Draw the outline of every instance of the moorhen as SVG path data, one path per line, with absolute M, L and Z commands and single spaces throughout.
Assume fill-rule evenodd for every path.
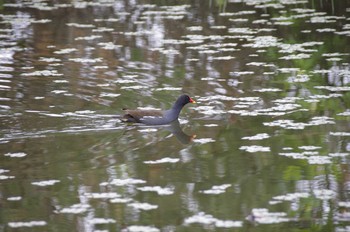
M 187 95 L 181 95 L 176 101 L 172 107 L 171 109 L 163 111 L 161 110 L 135 110 L 123 109 L 125 112 L 121 120 L 124 122 L 142 123 L 148 125 L 157 125 L 168 124 L 178 119 L 180 112 L 184 106 L 188 103 L 196 103 L 194 100 Z

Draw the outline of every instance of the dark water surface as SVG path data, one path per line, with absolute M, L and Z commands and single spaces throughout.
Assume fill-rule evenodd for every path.
M 119 1 L 28 1 L 0 2 L 0 231 L 306 231 L 350 231 L 350 5 L 349 1 L 304 0 L 162 1 L 123 0 Z M 122 113 L 121 109 L 139 107 L 168 108 L 181 93 L 188 93 L 198 104 L 188 104 L 182 112 L 180 122 L 165 126 L 154 127 L 122 124 L 116 116 Z

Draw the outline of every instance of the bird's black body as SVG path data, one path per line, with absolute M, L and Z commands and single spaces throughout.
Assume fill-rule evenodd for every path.
M 134 110 L 124 109 L 125 113 L 122 118 L 122 121 L 126 122 L 141 123 L 148 125 L 157 125 L 168 124 L 178 119 L 178 117 L 182 109 L 186 104 L 190 103 L 194 103 L 196 102 L 187 95 L 181 95 L 176 101 L 172 107 L 168 110 L 163 111 L 161 110 Z

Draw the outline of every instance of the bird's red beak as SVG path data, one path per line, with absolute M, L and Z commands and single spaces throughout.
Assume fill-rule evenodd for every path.
M 189 101 L 191 103 L 196 103 L 196 101 L 194 101 L 191 97 Z

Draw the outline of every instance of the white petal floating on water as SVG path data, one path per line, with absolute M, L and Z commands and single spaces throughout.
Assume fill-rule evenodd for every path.
M 215 140 L 211 138 L 202 138 L 200 139 L 193 139 L 193 142 L 201 144 L 212 143 L 210 142 L 215 142 Z
M 277 106 L 271 107 L 272 108 L 260 109 L 256 111 L 260 113 L 275 111 L 293 111 L 301 107 L 301 105 L 297 104 L 288 103 L 280 104 L 278 102 Z
M 125 203 L 123 204 L 128 203 L 133 201 L 133 199 L 129 198 L 128 198 L 113 198 L 109 200 L 111 203 Z
M 350 155 L 350 153 L 344 153 L 341 152 L 337 153 L 329 153 L 328 155 L 331 157 L 345 157 Z
M 256 19 L 258 20 L 254 20 L 253 19 L 252 24 L 268 24 L 269 22 L 269 20 L 265 19 Z
M 150 226 L 131 225 L 121 231 L 124 232 L 159 232 L 161 231 L 157 228 Z
M 275 25 L 288 26 L 293 24 L 293 22 L 289 21 L 286 21 L 282 22 L 274 22 L 273 24 Z
M 247 27 L 248 28 L 240 28 L 236 27 L 234 28 L 229 28 L 228 31 L 229 33 L 240 34 L 254 34 L 257 32 L 252 29 Z
M 330 164 L 332 163 L 331 158 L 332 157 L 326 156 L 311 156 L 307 158 L 308 162 L 308 163 L 312 164 L 316 164 L 320 165 L 325 164 Z
M 114 98 L 119 96 L 122 94 L 108 93 L 102 93 L 101 92 L 100 97 L 109 97 Z
M 156 91 L 179 91 L 183 88 L 177 87 L 162 87 L 164 88 L 159 88 L 153 89 Z
M 71 58 L 68 60 L 80 63 L 94 63 L 101 62 L 104 60 L 101 58 Z
M 8 153 L 4 154 L 4 156 L 12 158 L 21 158 L 27 156 L 27 154 L 23 152 L 17 152 L 15 153 Z
M 251 153 L 260 152 L 269 152 L 271 151 L 270 147 L 267 147 L 255 145 L 250 145 L 252 146 L 242 146 L 238 149 L 243 150 Z
M 251 66 L 258 66 L 256 67 L 264 66 L 264 67 L 268 66 L 268 64 L 264 62 L 249 62 L 251 63 L 247 63 L 246 65 Z
M 127 205 L 130 206 L 136 209 L 148 211 L 149 210 L 157 209 L 158 207 L 157 205 L 153 205 L 148 203 L 132 203 Z
M 121 197 L 120 196 L 118 193 L 112 192 L 105 192 L 103 193 L 87 193 L 84 195 L 88 198 L 95 199 L 109 199 Z
M 187 27 L 187 30 L 192 31 L 202 31 L 203 29 L 203 27 L 201 26 L 190 26 L 192 27 Z
M 333 136 L 350 136 L 350 132 L 330 132 L 329 134 Z
M 220 52 L 216 50 L 212 50 L 206 49 L 208 50 L 199 50 L 198 53 L 203 54 L 215 54 Z
M 294 54 L 286 56 L 281 57 L 278 59 L 289 60 L 293 60 L 306 59 L 311 57 L 311 55 L 309 54 L 304 53 L 301 53 L 297 54 L 296 55 Z
M 218 48 L 218 51 L 223 52 L 230 52 L 239 51 L 239 49 L 235 48 L 228 48 L 224 47 L 222 48 Z M 228 57 L 223 59 L 229 60 L 234 59 L 237 57 L 231 56 L 227 56 Z
M 316 29 L 316 31 L 321 33 L 328 32 L 334 32 L 337 30 L 333 28 L 318 28 L 320 29 Z
M 0 89 L 11 89 L 11 87 L 9 86 L 4 85 L 0 85 Z
M 139 190 L 145 192 L 155 192 L 159 195 L 170 195 L 174 193 L 174 192 L 173 188 L 163 188 L 159 186 L 146 186 L 137 188 Z
M 259 36 L 255 37 L 248 41 L 252 41 L 252 43 L 244 44 L 243 47 L 261 48 L 263 48 L 274 47 L 279 46 L 278 38 L 277 38 L 273 36 Z
M 279 155 L 289 157 L 295 159 L 307 159 L 307 158 L 303 153 L 291 152 L 287 152 L 285 153 L 279 153 Z
M 71 23 L 67 23 L 66 25 L 68 26 L 80 28 L 94 28 L 95 26 L 96 25 L 90 24 L 85 24 Z
M 221 29 L 225 29 L 228 27 L 224 26 L 217 25 L 213 25 L 209 27 L 212 29 L 217 29 L 217 30 Z
M 241 97 L 237 99 L 240 101 L 249 102 L 253 102 L 255 103 L 260 101 L 262 99 L 259 97 Z
M 69 83 L 68 80 L 54 80 L 53 83 Z
M 339 113 L 336 115 L 341 116 L 350 116 L 350 110 L 346 110 L 346 111 L 342 113 Z
M 9 227 L 14 228 L 29 227 L 46 226 L 47 224 L 47 222 L 45 221 L 31 221 L 27 222 L 9 222 L 8 225 Z
M 334 19 L 338 18 L 335 16 L 315 16 L 310 18 L 310 23 L 334 23 L 337 21 Z
M 87 212 L 91 207 L 90 205 L 86 204 L 76 204 L 69 206 L 70 207 L 63 208 L 59 210 L 57 210 L 57 213 L 72 214 L 78 214 Z
M 0 176 L 0 180 L 14 179 L 15 177 L 15 176 L 1 175 Z
M 280 92 L 283 90 L 276 88 L 264 88 L 255 90 L 253 91 L 257 92 Z
M 0 168 L 0 174 L 5 173 L 10 171 L 11 170 L 3 169 Z
M 345 56 L 349 56 L 350 54 L 348 53 L 342 53 L 337 52 L 333 53 L 325 53 L 321 55 L 324 57 L 334 57 Z M 326 73 L 330 72 L 332 70 L 322 70 Z M 315 71 L 317 71 L 316 69 Z
M 97 225 L 95 224 L 107 224 L 116 223 L 116 220 L 115 219 L 107 218 L 91 218 L 93 219 L 89 219 L 89 223 Z
M 30 184 L 42 187 L 49 186 L 51 186 L 55 184 L 60 182 L 60 180 L 44 180 L 46 181 L 41 181 L 33 182 Z
M 233 108 L 238 109 L 246 109 L 250 108 L 251 104 L 239 103 L 238 103 L 234 105 Z
M 52 90 L 51 93 L 58 94 L 64 94 L 69 92 L 66 90 Z M 50 115 L 55 115 L 59 117 L 59 114 L 52 114 Z M 49 115 L 48 113 L 47 115 Z
M 215 221 L 215 226 L 221 228 L 228 228 L 241 227 L 243 226 L 243 222 L 241 221 L 225 220 L 219 220 L 219 219 Z
M 236 58 L 233 56 L 219 56 L 217 57 L 212 57 L 212 60 L 231 60 Z
M 244 222 L 240 221 L 226 220 L 222 220 L 215 218 L 211 215 L 210 214 L 206 214 L 203 212 L 201 212 L 197 213 L 197 214 L 187 218 L 184 220 L 185 225 L 192 224 L 196 223 L 201 224 L 207 225 L 212 224 L 217 227 L 228 228 L 238 227 L 242 227 Z
M 319 117 L 313 117 L 309 123 L 310 126 L 318 125 L 335 124 L 334 118 L 329 117 L 325 116 L 321 116 Z
M 259 133 L 261 134 L 257 134 L 253 136 L 250 136 L 242 137 L 243 140 L 261 140 L 265 139 L 270 138 L 270 137 L 271 136 L 266 133 Z
M 312 13 L 316 11 L 315 9 L 301 8 L 294 8 L 290 10 L 293 11 L 299 14 L 306 13 Z
M 234 71 L 236 72 L 231 72 L 230 75 L 235 76 L 249 75 L 253 75 L 255 73 L 252 71 Z
M 100 69 L 108 69 L 108 66 L 104 65 L 96 65 L 91 67 L 93 67 L 93 68 L 97 70 Z
M 208 127 L 216 127 L 220 125 L 216 124 L 206 124 L 203 126 Z
M 95 29 L 92 29 L 92 32 L 100 33 L 105 32 L 112 32 L 115 30 L 113 28 L 103 27 L 99 27 Z
M 79 40 L 84 40 L 89 41 L 101 38 L 103 37 L 100 35 L 92 35 L 90 36 L 78 37 L 74 39 L 78 41 Z
M 308 126 L 316 126 L 330 124 L 335 124 L 335 123 L 332 118 L 326 117 L 313 117 L 310 122 L 306 123 L 300 122 L 295 122 L 292 120 L 278 120 L 270 122 L 264 122 L 263 124 L 266 126 L 278 126 L 282 128 L 288 129 L 292 129 L 301 130 Z
M 21 76 L 63 76 L 63 74 L 58 73 L 57 70 L 43 70 L 41 71 L 36 71 L 29 73 L 22 73 Z
M 137 81 L 133 80 L 127 80 L 123 79 L 119 79 L 112 82 L 114 83 L 125 84 L 134 83 Z
M 95 22 L 117 22 L 120 20 L 116 18 L 107 18 L 105 19 L 94 19 Z M 127 13 L 126 11 L 125 13 Z
M 241 15 L 247 15 L 254 14 L 257 12 L 253 10 L 246 10 L 246 11 L 230 12 L 223 12 L 219 14 L 219 16 L 223 16 L 224 17 L 229 16 L 229 17 Z
M 136 85 L 134 86 L 122 86 L 121 89 L 129 89 L 133 90 L 142 89 L 147 89 L 150 87 L 140 85 Z
M 213 195 L 225 193 L 227 188 L 231 187 L 233 185 L 229 184 L 224 184 L 222 185 L 215 185 L 211 187 L 213 188 L 206 190 L 200 191 L 200 193 L 207 194 L 213 194 Z
M 314 88 L 319 89 L 324 89 L 328 90 L 332 92 L 346 92 L 350 91 L 350 86 L 341 86 L 337 87 L 333 86 L 314 86 Z
M 242 22 L 240 23 L 244 22 L 248 22 L 250 20 L 246 18 L 235 18 L 234 19 L 230 19 L 228 20 L 234 22 L 238 23 L 236 22 Z
M 20 196 L 15 196 L 11 197 L 8 197 L 7 200 L 10 201 L 18 201 L 22 200 L 22 197 Z
M 273 224 L 290 221 L 290 219 L 285 217 L 288 215 L 284 212 L 269 212 L 268 209 L 264 208 L 256 208 L 252 210 L 251 220 L 261 224 Z
M 282 73 L 292 73 L 297 72 L 301 69 L 297 68 L 278 68 L 277 70 L 281 72 Z
M 129 178 L 125 179 L 113 179 L 112 181 L 108 182 L 104 182 L 99 185 L 104 186 L 109 185 L 122 186 L 126 186 L 130 185 L 143 184 L 147 182 L 145 181 L 140 179 L 136 179 Z
M 343 59 L 339 58 L 334 57 L 332 58 L 327 58 L 326 60 L 330 62 L 338 62 L 342 60 Z
M 297 148 L 304 150 L 309 151 L 321 149 L 323 147 L 315 146 L 300 146 Z
M 53 52 L 56 54 L 68 54 L 79 50 L 75 48 L 65 48 L 67 49 L 63 49 L 56 51 Z
M 39 61 L 51 63 L 52 62 L 61 62 L 62 60 L 57 58 L 49 57 L 41 57 L 40 56 Z
M 314 156 L 319 155 L 319 152 L 317 151 L 304 151 L 303 154 L 307 156 Z
M 100 45 L 102 49 L 108 50 L 112 50 L 122 47 L 121 45 L 117 45 L 111 42 L 102 42 L 98 43 L 99 47 Z
M 300 192 L 296 193 L 289 193 L 285 195 L 282 195 L 273 197 L 274 200 L 283 201 L 292 201 L 296 200 L 300 198 L 306 198 L 310 197 L 310 194 L 306 192 Z
M 167 158 L 158 159 L 160 160 L 148 161 L 144 161 L 145 164 L 155 164 L 170 163 L 176 163 L 180 161 L 180 159 L 178 158 L 173 158 L 165 157 Z
M 36 24 L 34 23 L 41 24 L 52 22 L 52 20 L 48 19 L 41 19 L 39 20 L 32 20 L 31 23 L 33 23 Z
M 344 96 L 342 94 L 332 93 L 331 94 L 325 95 L 320 95 L 316 94 L 308 97 L 312 100 L 313 99 L 323 99 L 336 98 Z M 307 101 L 307 100 L 308 99 L 304 100 Z
M 200 224 L 210 224 L 215 223 L 216 220 L 212 215 L 206 214 L 203 212 L 199 212 L 199 213 L 195 215 L 185 219 L 185 224 L 199 223 Z

